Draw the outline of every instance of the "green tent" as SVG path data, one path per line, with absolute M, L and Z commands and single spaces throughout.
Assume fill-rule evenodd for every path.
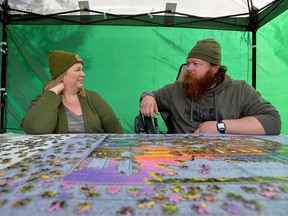
M 191 48 L 198 40 L 206 38 L 215 38 L 222 46 L 223 55 L 222 64 L 228 67 L 228 73 L 232 78 L 246 80 L 258 90 L 269 101 L 279 110 L 282 120 L 282 134 L 288 134 L 287 92 L 285 83 L 287 79 L 288 31 L 284 26 L 288 21 L 288 0 L 265 0 L 261 1 L 245 0 L 202 1 L 198 0 L 192 1 L 185 0 L 168 3 L 164 1 L 123 1 L 80 1 L 64 0 L 60 2 L 55 0 L 44 0 L 40 2 L 36 0 L 4 0 L 1 5 L 2 40 L 1 87 L 1 132 L 23 133 L 20 128 L 20 123 L 32 99 L 37 95 L 41 93 L 43 85 L 51 79 L 48 66 L 48 56 L 50 50 L 64 50 L 76 53 L 83 59 L 85 70 L 85 88 L 96 91 L 101 94 L 112 107 L 119 118 L 126 133 L 134 133 L 133 125 L 135 116 L 139 113 L 139 97 L 142 92 L 154 90 L 174 81 L 177 76 L 180 65 L 185 62 L 188 53 Z M 164 124 L 160 122 L 161 130 L 165 131 Z

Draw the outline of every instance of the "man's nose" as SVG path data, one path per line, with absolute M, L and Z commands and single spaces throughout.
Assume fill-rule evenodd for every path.
M 188 66 L 187 64 L 187 71 L 192 71 L 194 69 L 192 65 L 193 64 L 189 64 Z

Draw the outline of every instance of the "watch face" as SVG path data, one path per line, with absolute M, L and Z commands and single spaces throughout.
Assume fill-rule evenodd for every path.
M 217 124 L 217 127 L 220 132 L 224 132 L 226 128 L 224 123 L 222 122 L 221 122 Z

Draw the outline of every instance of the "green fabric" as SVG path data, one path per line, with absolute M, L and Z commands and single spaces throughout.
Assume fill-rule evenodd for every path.
M 275 107 L 261 97 L 261 95 L 245 81 L 232 80 L 228 75 L 226 75 L 224 81 L 219 85 L 205 93 L 199 100 L 193 101 L 186 98 L 183 92 L 183 81 L 179 81 L 169 84 L 153 93 L 157 102 L 159 112 L 164 111 L 172 112 L 171 116 L 175 129 L 175 133 L 193 133 L 203 121 L 218 120 L 220 113 L 223 117 L 223 119 L 238 119 L 247 116 L 253 116 L 257 118 L 264 128 L 266 135 L 275 135 L 280 134 L 281 128 L 281 122 L 279 114 Z
M 67 50 L 80 55 L 85 65 L 84 71 L 86 75 L 84 81 L 85 88 L 98 92 L 110 105 L 119 119 L 125 133 L 134 133 L 134 117 L 139 114 L 139 95 L 146 90 L 151 91 L 176 80 L 180 65 L 186 62 L 187 55 L 197 41 L 206 38 L 215 38 L 222 46 L 222 64 L 228 67 L 228 73 L 236 79 L 251 80 L 251 63 L 249 59 L 251 55 L 250 33 L 206 30 L 199 29 L 148 27 L 96 26 L 47 26 L 35 25 L 31 26 L 23 25 L 9 25 L 9 46 L 7 83 L 8 98 L 7 125 L 7 130 L 21 133 L 20 123 L 32 99 L 41 92 L 44 84 L 51 80 L 48 63 L 49 50 Z M 158 120 L 161 131 L 165 131 L 165 126 L 160 116 Z M 47 32 L 52 36 L 47 38 Z M 38 36 L 30 38 L 32 34 Z M 235 39 L 230 42 L 231 37 Z
M 55 94 L 54 92 L 47 90 L 42 94 L 38 96 L 34 99 L 29 107 L 25 116 L 22 121 L 21 126 L 24 131 L 29 134 L 41 134 L 64 133 L 68 133 L 68 127 L 67 118 L 61 96 Z M 117 118 L 112 109 L 103 99 L 98 93 L 86 90 L 86 97 L 79 96 L 79 100 L 82 108 L 85 128 L 86 133 L 123 133 L 122 128 Z
M 217 65 L 221 65 L 221 48 L 218 42 L 213 39 L 209 38 L 208 39 L 200 40 L 197 43 L 191 50 L 189 53 L 187 58 L 196 58 L 201 59 L 210 63 Z
M 77 63 L 79 63 L 83 64 L 83 62 L 81 58 L 77 55 L 76 54 L 65 51 L 60 50 L 56 50 L 54 51 L 50 51 L 49 57 L 49 61 L 50 73 L 52 77 L 52 79 L 54 79 L 63 73 L 73 65 Z
M 268 23 L 257 31 L 257 88 L 265 98 L 276 106 L 280 113 L 281 118 L 282 122 L 282 127 L 281 134 L 288 134 L 288 114 L 287 110 L 288 104 L 288 93 L 287 89 L 288 71 L 288 30 L 287 26 L 288 20 L 288 11 L 287 11 Z
M 8 25 L 8 40 L 9 50 L 7 66 L 6 87 L 7 92 L 5 118 L 7 132 L 23 133 L 20 127 L 20 123 L 32 99 L 41 92 L 44 84 L 52 79 L 49 70 L 48 57 L 50 50 L 67 50 L 80 55 L 85 64 L 85 75 L 84 84 L 85 88 L 98 92 L 110 105 L 121 122 L 125 133 L 134 133 L 134 117 L 139 114 L 139 97 L 143 91 L 152 91 L 176 80 L 180 65 L 185 62 L 190 49 L 201 39 L 213 38 L 221 44 L 222 50 L 222 65 L 227 66 L 229 75 L 236 80 L 245 80 L 251 84 L 251 62 L 252 55 L 251 32 L 211 30 L 187 28 L 140 27 L 132 26 L 58 25 Z M 286 89 L 288 45 L 288 10 L 278 17 L 261 27 L 256 33 L 257 37 L 257 80 L 256 87 L 266 100 L 272 103 L 280 113 L 282 124 L 281 134 L 288 134 L 288 114 L 287 110 L 288 98 L 288 93 Z M 161 131 L 167 131 L 161 117 L 157 116 Z

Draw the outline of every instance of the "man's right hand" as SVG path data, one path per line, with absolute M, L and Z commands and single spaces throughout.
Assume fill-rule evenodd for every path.
M 142 115 L 154 118 L 154 111 L 157 114 L 159 114 L 157 104 L 155 98 L 152 96 L 148 95 L 144 97 L 143 97 L 140 103 L 140 110 Z

